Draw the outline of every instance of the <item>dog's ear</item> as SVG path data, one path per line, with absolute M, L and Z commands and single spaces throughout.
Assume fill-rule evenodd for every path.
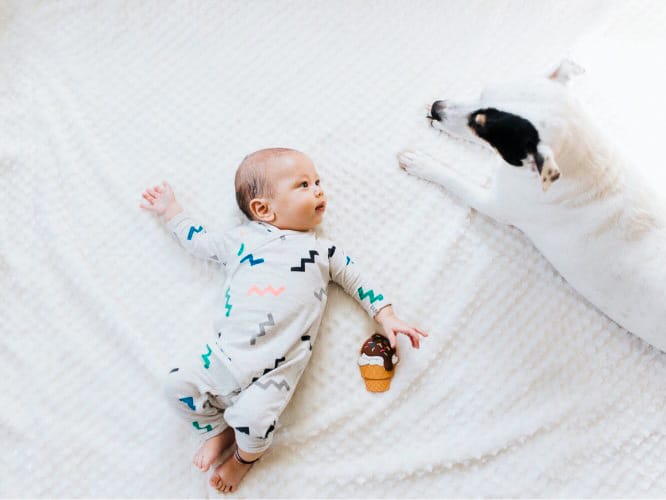
M 548 76 L 550 79 L 566 85 L 571 80 L 575 77 L 585 72 L 584 68 L 569 59 L 564 59 Z
M 538 151 L 535 159 L 537 164 L 537 168 L 540 174 L 542 189 L 544 192 L 548 190 L 553 182 L 557 181 L 560 177 L 561 173 L 553 154 L 552 150 L 547 146 L 541 144 L 537 147 Z

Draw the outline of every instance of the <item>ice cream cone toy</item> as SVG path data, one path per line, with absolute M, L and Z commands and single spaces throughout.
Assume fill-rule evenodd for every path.
M 379 333 L 375 333 L 362 344 L 358 362 L 361 374 L 365 382 L 366 389 L 371 392 L 382 392 L 387 391 L 390 387 L 391 380 L 395 372 L 395 366 L 399 361 L 397 354 L 395 349 L 391 347 L 388 339 Z

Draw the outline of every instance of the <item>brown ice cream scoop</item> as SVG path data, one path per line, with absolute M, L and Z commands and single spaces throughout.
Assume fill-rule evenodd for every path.
M 394 368 L 398 361 L 396 350 L 390 346 L 389 340 L 381 334 L 375 333 L 363 343 L 360 352 L 360 356 L 358 362 L 361 374 L 364 379 L 367 390 L 371 392 L 383 392 L 389 389 L 391 380 L 395 372 Z

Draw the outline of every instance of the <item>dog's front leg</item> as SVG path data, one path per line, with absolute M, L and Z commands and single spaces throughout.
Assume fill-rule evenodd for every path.
M 470 162 L 470 158 L 463 159 L 457 155 L 448 155 L 444 160 L 439 160 L 419 151 L 406 150 L 398 154 L 399 166 L 411 174 L 436 183 L 451 191 L 465 203 L 477 210 L 489 216 L 504 222 L 504 218 L 500 213 L 495 188 L 495 183 L 492 179 L 489 186 L 485 187 L 463 176 L 450 166 L 455 163 L 461 166 L 463 160 L 466 165 L 475 164 Z M 471 157 L 476 160 L 483 160 L 488 161 L 488 157 L 484 155 L 480 158 L 472 153 Z

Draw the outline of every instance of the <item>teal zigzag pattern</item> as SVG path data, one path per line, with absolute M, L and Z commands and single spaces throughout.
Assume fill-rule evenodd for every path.
M 194 403 L 194 399 L 191 397 L 183 397 L 185 398 L 180 398 L 179 401 L 180 401 L 187 405 L 190 409 L 194 411 L 196 408 Z
M 194 234 L 194 233 L 198 233 L 202 231 L 205 232 L 204 228 L 200 225 L 197 229 L 193 226 L 190 227 L 187 239 L 188 241 L 191 240 Z
M 207 344 L 206 343 L 207 353 L 201 355 L 202 360 L 203 358 L 204 364 L 204 369 L 208 369 L 210 365 L 210 357 L 212 353 L 212 351 L 211 347 Z
M 226 312 L 224 316 L 229 317 L 231 311 L 233 306 L 230 302 L 230 288 L 229 286 L 225 292 L 226 303 L 225 304 Z
M 209 424 L 205 425 L 206 426 L 201 427 L 198 421 L 195 421 L 191 424 L 198 430 L 205 430 L 206 432 L 210 432 L 213 428 L 213 426 Z
M 254 258 L 253 254 L 249 254 L 239 261 L 242 263 L 246 261 L 249 261 L 250 265 L 253 266 L 260 264 L 264 262 L 264 258 Z
M 384 299 L 383 295 L 379 294 L 375 296 L 375 294 L 373 290 L 372 289 L 367 291 L 368 292 L 364 292 L 362 287 L 359 287 L 358 291 L 357 291 L 361 300 L 368 298 L 371 304 L 372 304 L 377 301 L 380 301 Z

